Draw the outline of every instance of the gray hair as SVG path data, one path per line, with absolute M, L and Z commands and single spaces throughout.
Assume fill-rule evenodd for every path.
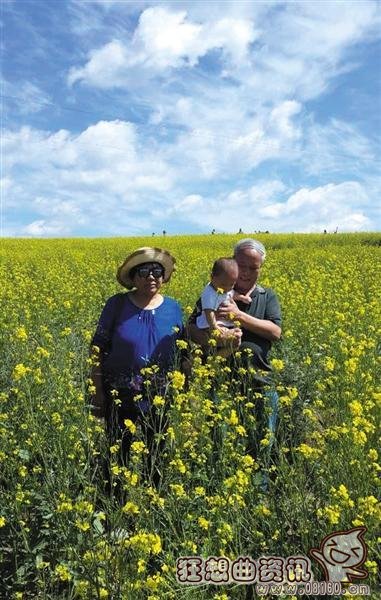
M 234 257 L 236 257 L 239 252 L 245 249 L 255 250 L 254 251 L 261 255 L 262 259 L 262 264 L 266 257 L 266 250 L 263 244 L 259 241 L 249 238 L 241 240 L 234 246 Z

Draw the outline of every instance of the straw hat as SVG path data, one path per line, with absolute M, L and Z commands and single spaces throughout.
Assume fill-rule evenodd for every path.
M 170 253 L 163 249 L 150 247 L 143 247 L 138 249 L 127 257 L 123 263 L 118 269 L 116 277 L 118 282 L 123 286 L 129 289 L 133 288 L 133 283 L 129 276 L 130 272 L 132 268 L 141 264 L 149 262 L 156 262 L 162 265 L 165 271 L 164 275 L 163 282 L 168 282 L 175 268 L 176 260 Z

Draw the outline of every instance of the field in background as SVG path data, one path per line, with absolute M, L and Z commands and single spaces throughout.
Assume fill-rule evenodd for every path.
M 381 238 L 380 234 L 257 235 L 269 251 L 259 282 L 276 290 L 283 310 L 283 340 L 273 347 L 274 383 L 280 397 L 280 418 L 274 447 L 265 431 L 255 462 L 246 453 L 247 432 L 254 428 L 252 374 L 242 369 L 234 380 L 227 364 L 213 357 L 203 366 L 196 352 L 190 387 L 185 389 L 181 375 L 176 371 L 167 392 L 172 404 L 161 485 L 157 490 L 141 478 L 145 447 L 137 443 L 129 469 L 119 467 L 116 448 L 111 448 L 114 497 L 107 497 L 101 484 L 102 455 L 107 444 L 100 427 L 87 411 L 89 359 L 89 343 L 105 299 L 121 289 L 115 279 L 116 270 L 127 254 L 142 245 L 164 246 L 177 257 L 177 271 L 163 291 L 179 300 L 187 316 L 206 281 L 214 258 L 230 255 L 233 244 L 243 236 L 222 235 L 84 240 L 3 240 L 0 252 L 1 300 L 0 489 L 0 567 L 7 598 L 63 600 L 73 598 L 144 599 L 246 598 L 247 586 L 182 586 L 176 582 L 174 567 L 178 556 L 281 556 L 304 555 L 332 531 L 365 525 L 370 586 L 377 598 L 377 534 L 381 513 L 378 500 L 380 467 L 379 432 L 381 398 L 381 301 Z M 270 477 L 269 493 L 263 493 L 263 475 Z M 315 579 L 324 579 L 317 563 L 313 562 Z M 129 532 L 117 538 L 118 527 Z

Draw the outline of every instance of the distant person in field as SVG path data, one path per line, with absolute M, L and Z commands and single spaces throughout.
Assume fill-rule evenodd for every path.
M 159 481 L 159 472 L 151 460 L 153 454 L 158 455 L 156 435 L 165 428 L 165 420 L 152 403 L 152 398 L 156 395 L 164 397 L 167 384 L 167 374 L 174 366 L 176 343 L 183 330 L 181 306 L 173 299 L 161 294 L 162 285 L 169 281 L 175 268 L 175 258 L 164 249 L 145 247 L 137 250 L 128 256 L 117 271 L 117 280 L 129 292 L 116 294 L 108 299 L 103 309 L 92 341 L 93 353 L 99 364 L 93 369 L 92 377 L 96 392 L 92 400 L 93 414 L 105 420 L 108 433 L 113 440 L 120 440 L 122 461 L 125 465 L 128 461 L 135 422 L 139 422 L 148 448 L 148 474 L 152 475 L 155 484 Z M 145 387 L 141 369 L 157 364 L 157 369 L 149 375 L 150 387 Z
M 216 311 L 224 302 L 228 302 L 233 298 L 234 294 L 233 288 L 238 278 L 238 266 L 235 260 L 231 258 L 219 258 L 214 263 L 212 268 L 210 281 L 205 287 L 201 295 L 201 312 L 196 318 L 196 325 L 199 330 L 206 334 L 208 342 L 212 336 L 216 338 L 217 348 L 219 355 L 228 356 L 232 351 L 233 346 L 239 345 L 241 336 L 241 330 L 230 320 L 216 317 Z

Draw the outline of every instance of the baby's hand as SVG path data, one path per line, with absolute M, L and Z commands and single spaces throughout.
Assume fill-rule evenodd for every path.
M 234 301 L 240 301 L 246 304 L 250 304 L 252 301 L 252 297 L 251 299 L 250 295 L 244 295 L 234 291 L 233 296 Z

